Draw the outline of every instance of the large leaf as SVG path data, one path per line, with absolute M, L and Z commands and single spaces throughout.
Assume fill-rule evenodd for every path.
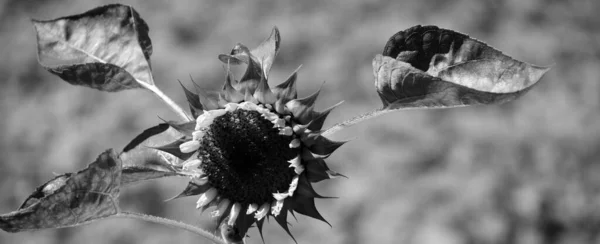
M 513 100 L 528 91 L 550 68 L 536 66 L 516 60 L 485 44 L 466 35 L 432 26 L 416 26 L 393 35 L 386 45 L 383 55 L 377 55 L 373 61 L 373 69 L 376 89 L 386 109 L 394 109 L 416 107 L 450 107 L 480 104 L 495 104 Z
M 81 85 L 104 91 L 118 91 L 152 85 L 154 84 L 151 71 L 150 56 L 152 52 L 152 45 L 148 33 L 149 29 L 146 23 L 132 7 L 118 4 L 112 4 L 93 9 L 85 13 L 46 21 L 33 21 L 37 33 L 38 45 L 38 59 L 40 64 L 49 71 L 74 85 Z
M 113 150 L 108 150 L 99 156 L 96 161 L 91 164 L 85 169 L 76 173 L 61 175 L 39 187 L 26 200 L 18 210 L 0 216 L 0 228 L 8 232 L 17 232 L 37 229 L 66 227 L 84 224 L 92 221 L 114 215 L 119 212 L 118 201 L 121 179 L 121 162 Z

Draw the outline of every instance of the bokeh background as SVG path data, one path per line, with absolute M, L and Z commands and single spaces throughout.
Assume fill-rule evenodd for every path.
M 149 25 L 154 48 L 152 59 L 155 79 L 160 87 L 180 104 L 185 104 L 185 98 L 176 80 L 188 81 L 190 75 L 206 89 L 218 89 L 223 81 L 223 69 L 216 55 L 228 52 L 238 41 L 252 47 L 266 38 L 275 24 L 282 32 L 282 45 L 271 75 L 272 84 L 283 80 L 302 63 L 298 85 L 300 96 L 312 94 L 326 80 L 317 108 L 323 109 L 341 100 L 346 102 L 329 117 L 326 126 L 377 108 L 381 104 L 373 88 L 371 61 L 392 34 L 417 24 L 431 24 L 469 34 L 520 60 L 540 65 L 555 66 L 532 91 L 518 101 L 496 106 L 480 106 L 443 110 L 409 110 L 387 115 L 345 130 L 335 135 L 335 139 L 353 139 L 328 159 L 331 168 L 350 177 L 316 183 L 317 192 L 340 199 L 317 200 L 317 206 L 332 226 L 301 216 L 291 221 L 292 232 L 300 243 L 417 243 L 421 244 L 582 243 L 600 243 L 600 14 L 600 0 L 561 1 L 551 0 L 466 0 L 378 1 L 374 0 L 302 1 L 131 1 L 121 2 L 133 5 Z M 48 19 L 79 13 L 110 2 L 69 0 L 41 1 L 10 0 L 0 2 L 0 139 L 0 213 L 12 212 L 39 185 L 59 174 L 82 169 L 108 147 L 121 148 L 144 129 L 161 121 L 157 117 L 176 119 L 175 115 L 148 91 L 136 90 L 110 94 L 70 85 L 42 69 L 36 59 L 36 38 L 29 18 Z M 0 243 L 97 244 L 210 243 L 204 239 L 184 231 L 133 220 L 116 219 L 96 222 L 82 227 L 12 234 L 0 231 Z M 163 203 L 186 185 L 185 179 L 166 179 L 133 186 L 122 192 L 122 208 L 209 226 L 212 222 L 195 210 L 195 197 Z M 294 243 L 273 221 L 265 227 L 265 240 L 269 243 Z M 249 243 L 262 243 L 256 229 L 251 229 Z

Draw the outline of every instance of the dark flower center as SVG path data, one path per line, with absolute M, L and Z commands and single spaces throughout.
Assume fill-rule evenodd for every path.
M 287 161 L 292 159 L 298 154 L 298 150 L 289 148 L 292 137 L 279 135 L 279 130 L 273 127 L 273 123 L 261 117 L 260 112 L 241 109 L 237 109 L 233 112 L 229 112 L 214 119 L 203 138 L 199 156 L 202 160 L 201 168 L 208 177 L 210 184 L 218 190 L 219 195 L 232 201 L 248 204 L 257 204 L 270 203 L 274 200 L 272 194 L 278 192 L 282 193 L 287 191 L 295 173 Z

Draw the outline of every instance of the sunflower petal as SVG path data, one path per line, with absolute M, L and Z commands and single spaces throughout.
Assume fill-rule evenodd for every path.
M 180 151 L 183 153 L 192 153 L 196 151 L 200 148 L 201 145 L 199 141 L 194 140 L 190 140 L 180 144 Z
M 231 206 L 231 201 L 228 199 L 225 198 L 221 199 L 217 205 L 217 209 L 214 210 L 211 214 L 212 217 L 217 217 L 225 215 L 226 212 L 228 212 Z M 220 224 L 220 223 L 221 222 L 217 223 Z
M 214 201 L 213 200 L 217 199 L 218 192 L 217 191 L 215 188 L 210 188 L 203 193 L 202 193 L 197 201 L 197 205 L 196 208 L 200 208 L 205 206 L 209 206 L 210 203 Z
M 283 99 L 284 103 L 290 100 L 298 98 L 297 97 L 297 92 L 296 85 L 297 73 L 302 66 L 301 64 L 288 78 L 286 81 L 276 86 L 273 90 L 273 91 L 277 98 L 282 99 Z
M 284 205 L 284 201 L 282 200 L 277 200 L 273 202 L 271 206 L 271 214 L 276 217 L 277 216 L 282 212 L 282 209 Z M 285 212 L 284 210 L 283 212 Z
M 231 208 L 227 224 L 233 226 L 235 223 L 239 215 L 240 215 L 241 205 L 240 203 L 234 203 Z
M 221 224 L 229 215 L 228 213 L 230 212 L 233 205 L 230 201 L 229 199 L 223 199 L 222 202 L 225 201 L 227 201 L 222 204 L 224 205 L 218 205 L 217 209 L 219 214 L 218 216 L 219 218 L 217 220 L 217 226 L 220 226 Z M 216 212 L 214 211 L 210 214 L 215 214 Z
M 268 203 L 264 203 L 256 212 L 254 217 L 258 220 L 260 220 L 264 218 L 269 213 L 270 209 L 270 204 Z

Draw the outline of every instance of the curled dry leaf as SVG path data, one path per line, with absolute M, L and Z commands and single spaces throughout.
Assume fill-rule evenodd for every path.
M 151 71 L 150 56 L 152 52 L 152 45 L 148 33 L 149 29 L 146 23 L 132 7 L 118 4 L 112 4 L 93 9 L 85 13 L 46 21 L 32 20 L 37 33 L 38 49 L 38 61 L 47 70 L 73 85 L 81 85 L 104 91 L 118 91 L 152 85 L 154 84 Z
M 393 35 L 386 45 L 383 55 L 377 55 L 373 61 L 373 68 L 376 89 L 386 109 L 395 109 L 415 107 L 423 108 L 432 107 L 451 107 L 481 104 L 496 104 L 513 100 L 525 93 L 547 72 L 550 68 L 536 66 L 516 60 L 489 46 L 484 43 L 457 32 L 443 29 L 433 26 L 416 26 Z
M 279 50 L 281 39 L 279 31 L 277 27 L 274 27 L 269 37 L 262 42 L 259 46 L 252 50 L 250 50 L 242 44 L 238 44 L 234 47 L 229 55 L 225 54 L 219 55 L 219 59 L 225 64 L 236 65 L 243 63 L 250 65 L 251 67 L 240 81 L 251 80 L 258 82 L 262 76 L 268 77 L 272 65 Z
M 113 150 L 108 150 L 99 156 L 96 161 L 91 164 L 85 169 L 76 173 L 61 175 L 37 188 L 35 192 L 29 196 L 18 210 L 7 214 L 0 215 L 0 228 L 8 232 L 17 232 L 37 229 L 66 227 L 79 225 L 110 216 L 118 213 L 118 200 L 121 181 L 121 162 Z

